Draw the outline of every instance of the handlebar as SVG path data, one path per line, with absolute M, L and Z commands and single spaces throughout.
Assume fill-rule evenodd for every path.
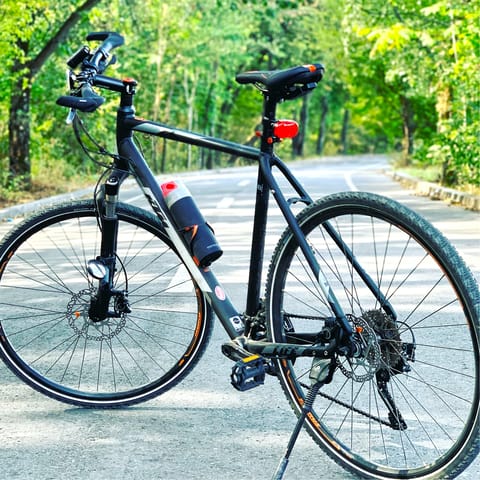
M 110 65 L 115 62 L 115 55 L 109 60 L 111 51 L 116 48 L 124 44 L 124 37 L 115 32 L 104 31 L 90 33 L 86 38 L 87 41 L 102 41 L 102 43 L 95 51 L 91 52 L 88 46 L 84 46 L 77 51 L 66 63 L 71 69 L 68 73 L 69 77 L 70 95 L 58 97 L 56 104 L 84 112 L 93 112 L 104 103 L 105 99 L 94 91 L 92 87 L 96 85 L 102 86 L 106 88 L 118 87 L 120 82 L 113 79 L 109 79 L 101 75 L 106 69 Z M 80 66 L 80 71 L 77 75 L 72 71 Z M 78 84 L 77 88 L 74 87 Z

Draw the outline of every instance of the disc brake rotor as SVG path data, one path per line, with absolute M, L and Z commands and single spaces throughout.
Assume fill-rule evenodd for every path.
M 123 329 L 126 323 L 125 314 L 121 314 L 119 318 L 108 318 L 102 322 L 94 323 L 89 319 L 88 308 L 89 310 L 91 296 L 93 295 L 95 289 L 84 289 L 73 295 L 67 306 L 66 317 L 69 325 L 77 336 L 81 336 L 88 340 L 98 341 L 109 340 L 118 335 Z
M 362 345 L 362 355 L 358 357 L 353 357 L 337 358 L 337 363 L 338 367 L 346 377 L 358 382 L 364 382 L 372 379 L 377 371 L 380 367 L 382 362 L 382 355 L 377 335 L 374 329 L 370 326 L 368 322 L 362 318 L 349 317 Z

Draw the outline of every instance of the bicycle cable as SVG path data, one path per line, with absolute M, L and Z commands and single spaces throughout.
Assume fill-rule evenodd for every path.
M 102 225 L 100 219 L 99 198 L 101 194 L 101 188 L 104 180 L 114 169 L 121 170 L 115 167 L 114 162 L 107 164 L 108 163 L 98 161 L 93 155 L 93 154 L 111 157 L 114 160 L 126 160 L 129 165 L 128 159 L 127 159 L 117 154 L 110 152 L 96 141 L 89 132 L 83 121 L 76 111 L 72 124 L 75 136 L 83 151 L 92 162 L 105 169 L 98 179 L 95 186 L 93 195 L 94 199 L 95 214 L 98 228 L 102 232 Z M 95 146 L 97 150 L 90 148 L 82 138 L 82 133 L 86 136 L 89 141 Z M 125 271 L 125 267 L 120 257 L 115 252 L 115 256 L 121 267 L 120 271 Z M 128 171 L 122 170 L 123 171 L 129 174 L 133 175 L 135 174 L 130 168 Z M 125 275 L 126 290 L 128 291 L 128 280 Z
M 83 121 L 80 117 L 77 112 L 73 120 L 72 124 L 75 136 L 82 149 L 89 159 L 94 163 L 99 166 L 103 168 L 111 168 L 111 164 L 101 162 L 94 157 L 93 154 L 111 157 L 113 159 L 118 158 L 118 155 L 110 152 L 98 143 L 89 132 Z M 89 147 L 88 147 L 86 143 L 82 137 L 82 132 L 87 138 L 97 149 L 96 151 Z

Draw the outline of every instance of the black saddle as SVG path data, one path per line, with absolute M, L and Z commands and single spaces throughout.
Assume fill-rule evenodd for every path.
M 324 72 L 324 67 L 320 64 L 309 64 L 281 70 L 265 71 L 250 71 L 241 73 L 236 76 L 236 81 L 241 84 L 253 84 L 264 93 L 278 97 L 278 100 L 291 99 L 308 92 L 316 87 L 318 82 L 322 79 Z

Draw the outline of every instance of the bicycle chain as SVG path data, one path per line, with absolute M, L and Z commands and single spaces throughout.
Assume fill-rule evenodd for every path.
M 317 320 L 321 321 L 325 320 L 325 317 L 314 316 L 293 314 L 286 314 L 286 313 L 282 316 L 285 318 L 293 318 L 300 319 L 313 320 Z
M 354 371 L 349 371 L 337 360 L 337 365 L 344 375 L 357 381 L 364 381 L 371 380 L 384 359 L 382 357 L 382 352 L 377 340 L 377 335 L 375 331 L 366 320 L 359 318 L 351 318 L 353 324 L 363 329 L 362 335 L 368 340 L 372 340 L 369 343 L 372 349 L 368 349 L 367 356 L 370 363 L 370 372 L 364 375 L 356 375 Z M 320 391 L 319 390 L 318 395 L 330 401 L 383 425 L 394 428 L 391 422 L 369 413 Z M 291 314 L 286 314 L 286 318 L 300 318 L 310 320 L 324 320 L 316 316 L 301 315 Z M 300 382 L 300 385 L 304 388 L 309 389 L 312 387 L 304 383 Z
M 368 413 L 353 406 L 335 398 L 327 394 L 320 391 L 318 395 L 344 407 L 354 412 L 371 419 L 376 421 L 391 428 L 392 428 L 392 423 L 381 418 L 374 415 Z M 300 383 L 301 386 L 307 389 L 311 388 L 308 384 Z

